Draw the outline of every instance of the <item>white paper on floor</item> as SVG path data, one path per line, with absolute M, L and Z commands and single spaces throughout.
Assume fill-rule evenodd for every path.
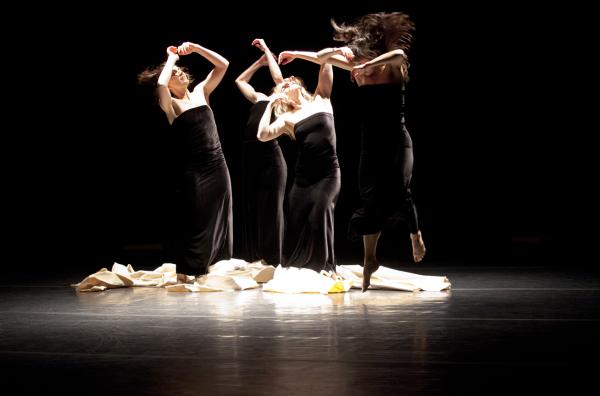
M 412 291 L 440 291 L 449 289 L 452 285 L 445 276 L 430 276 L 401 271 L 382 266 L 380 266 L 377 271 L 371 275 L 370 286 L 371 289 L 382 289 Z M 336 271 L 341 277 L 352 281 L 353 287 L 360 288 L 362 284 L 362 275 L 363 267 L 359 265 L 344 265 L 336 267 Z
M 132 287 L 164 287 L 170 292 L 188 292 L 233 291 L 257 288 L 262 282 L 264 291 L 284 293 L 318 293 L 323 294 L 345 292 L 352 287 L 360 288 L 362 284 L 362 265 L 344 265 L 336 267 L 337 275 L 323 272 L 319 273 L 309 269 L 266 265 L 261 261 L 251 263 L 238 259 L 220 261 L 209 267 L 209 273 L 199 277 L 186 276 L 186 283 L 178 282 L 175 263 L 166 263 L 152 271 L 135 271 L 131 265 L 124 266 L 115 262 L 110 272 L 106 267 L 87 277 L 79 283 L 71 285 L 81 292 L 95 292 L 113 288 Z M 438 291 L 450 289 L 451 284 L 445 276 L 429 276 L 400 271 L 381 266 L 371 277 L 371 288 L 410 291 Z
M 267 291 L 285 293 L 319 293 L 323 294 L 345 292 L 351 288 L 352 284 L 350 280 L 345 280 L 330 274 L 324 272 L 318 273 L 316 271 L 304 268 L 289 267 L 285 268 L 280 265 L 275 269 L 273 279 L 263 285 L 263 290 Z

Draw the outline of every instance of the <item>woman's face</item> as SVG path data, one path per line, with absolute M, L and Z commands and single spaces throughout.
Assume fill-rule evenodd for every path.
M 304 87 L 300 80 L 293 76 L 286 78 L 282 82 L 276 86 L 275 92 L 285 94 L 289 96 L 294 94 L 297 92 L 299 93 Z
M 169 85 L 180 86 L 187 86 L 188 83 L 189 85 L 189 80 L 188 76 L 184 71 L 177 67 L 174 67 L 172 71 L 172 75 L 170 79 Z

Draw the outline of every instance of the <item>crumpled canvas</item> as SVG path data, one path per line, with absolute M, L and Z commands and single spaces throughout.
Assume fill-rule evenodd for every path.
M 122 287 L 164 287 L 170 292 L 189 292 L 234 291 L 258 288 L 262 282 L 263 291 L 286 293 L 317 293 L 324 294 L 346 292 L 351 288 L 361 288 L 363 267 L 359 265 L 344 265 L 335 267 L 337 274 L 321 272 L 321 274 L 309 269 L 266 265 L 261 261 L 251 263 L 238 259 L 220 261 L 209 267 L 209 273 L 199 277 L 187 276 L 184 283 L 178 282 L 175 264 L 166 263 L 152 271 L 135 271 L 131 265 L 124 266 L 115 262 L 110 272 L 106 267 L 87 277 L 79 283 L 72 285 L 78 292 L 93 292 Z M 371 277 L 371 289 L 401 290 L 406 291 L 440 291 L 449 289 L 452 285 L 445 276 L 429 276 L 400 271 L 381 266 Z
M 304 268 L 288 267 L 285 268 L 280 265 L 275 269 L 273 279 L 263 285 L 263 290 L 267 291 L 285 293 L 318 293 L 323 294 L 343 292 L 348 291 L 352 285 L 351 280 L 346 280 L 334 274 L 324 272 L 318 273 L 316 271 Z
M 107 268 L 103 268 L 97 272 L 87 277 L 79 283 L 72 285 L 78 291 L 84 292 L 89 291 L 102 291 L 107 289 L 124 287 L 139 286 L 148 286 L 161 287 L 170 284 L 177 284 L 176 264 L 167 263 L 164 264 L 152 271 L 135 271 L 131 265 L 124 266 L 115 262 L 110 272 Z
M 274 266 L 266 265 L 261 261 L 250 263 L 239 259 L 221 260 L 209 267 L 209 273 L 196 278 L 193 283 L 178 284 L 165 287 L 169 292 L 177 292 L 224 291 L 246 290 L 259 287 L 259 283 L 266 282 L 272 278 L 275 271 Z
M 251 263 L 237 259 L 221 261 L 209 267 L 209 274 L 198 277 L 187 276 L 186 283 L 178 283 L 176 265 L 171 263 L 166 263 L 152 271 L 135 271 L 131 265 L 124 266 L 115 262 L 110 272 L 106 267 L 87 277 L 82 281 L 72 286 L 81 292 L 101 291 L 114 288 L 138 286 L 153 287 L 165 287 L 168 291 L 175 292 L 223 291 L 234 290 L 242 290 L 259 287 L 259 282 L 265 282 L 272 278 L 275 268 L 259 262 Z
M 377 271 L 371 275 L 370 285 L 369 289 L 381 289 L 411 291 L 440 291 L 450 289 L 451 284 L 446 276 L 433 276 L 421 275 L 397 270 L 382 266 L 380 266 Z M 363 267 L 359 265 L 343 265 L 336 267 L 336 272 L 343 278 L 351 281 L 354 288 L 361 288 L 363 276 Z

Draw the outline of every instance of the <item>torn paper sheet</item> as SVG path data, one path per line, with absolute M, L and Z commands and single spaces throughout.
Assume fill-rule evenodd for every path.
M 388 267 L 380 266 L 378 270 L 371 275 L 370 285 L 370 289 L 382 289 L 412 291 L 440 291 L 449 289 L 452 285 L 445 276 L 430 276 L 411 273 L 392 269 Z M 361 288 L 363 275 L 363 267 L 359 265 L 343 265 L 336 267 L 336 272 L 343 278 L 352 281 L 353 287 Z
M 276 269 L 272 280 L 263 285 L 263 291 L 286 293 L 318 293 L 323 294 L 345 292 L 349 290 L 352 285 L 349 280 L 345 280 L 330 274 L 318 273 L 316 271 L 304 268 L 288 267 L 284 268 L 280 264 Z
M 271 279 L 275 271 L 274 267 L 266 265 L 261 261 L 250 263 L 238 259 L 222 260 L 209 268 L 209 274 L 197 278 L 180 274 L 180 281 L 176 269 L 176 264 L 166 263 L 152 271 L 141 270 L 136 272 L 130 264 L 126 266 L 115 262 L 110 272 L 105 268 L 87 277 L 81 282 L 72 286 L 78 291 L 101 291 L 113 288 L 128 287 L 163 287 L 172 292 L 190 292 L 242 290 L 259 287 L 259 283 L 265 282 Z M 181 282 L 181 276 L 185 277 L 185 282 Z

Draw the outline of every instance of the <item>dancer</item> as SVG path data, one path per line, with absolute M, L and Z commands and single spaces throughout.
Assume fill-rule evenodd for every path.
M 407 53 L 411 46 L 414 24 L 407 15 L 401 12 L 365 14 L 354 24 L 338 24 L 332 20 L 335 40 L 344 42 L 347 46 L 339 48 L 328 48 L 318 52 L 315 60 L 304 53 L 284 52 L 279 57 L 280 63 L 285 64 L 297 57 L 317 62 L 326 62 L 351 71 L 351 76 L 359 88 L 362 116 L 362 129 L 359 179 L 362 207 L 355 212 L 350 222 L 350 230 L 352 235 L 362 235 L 364 248 L 363 292 L 369 287 L 371 274 L 380 267 L 376 256 L 377 244 L 382 231 L 401 221 L 408 225 L 411 238 L 414 262 L 423 260 L 426 250 L 418 222 L 417 211 L 412 199 L 410 188 L 413 164 L 413 149 L 411 137 L 405 125 L 404 110 L 404 92 L 408 77 L 408 64 Z
M 207 272 L 209 266 L 219 260 L 231 258 L 233 245 L 232 232 L 232 209 L 230 176 L 223 154 L 212 110 L 209 106 L 209 96 L 222 80 L 229 63 L 225 58 L 213 51 L 194 43 L 186 42 L 177 47 L 171 46 L 167 48 L 167 60 L 160 66 L 147 69 L 139 75 L 138 82 L 155 84 L 157 88 L 158 103 L 166 115 L 177 141 L 178 155 L 182 160 L 181 180 L 183 215 L 183 245 L 178 262 L 178 272 L 187 274 L 191 273 L 202 274 Z M 188 90 L 191 80 L 187 72 L 175 64 L 181 56 L 197 53 L 215 65 L 204 80 L 197 84 L 192 91 Z
M 273 80 L 275 84 L 282 83 L 283 79 L 280 69 L 273 55 L 263 39 L 255 39 L 252 44 L 264 52 L 262 56 L 242 73 L 235 81 L 238 88 L 245 98 L 253 103 L 245 130 L 242 158 L 243 190 L 243 203 L 242 258 L 247 261 L 252 262 L 262 259 L 268 263 L 275 266 L 282 263 L 282 253 L 284 233 L 284 216 L 283 205 L 287 173 L 287 166 L 277 140 L 272 140 L 265 142 L 260 142 L 257 137 L 259 123 L 269 103 L 270 97 L 261 92 L 257 92 L 249 82 L 257 70 L 264 66 L 268 66 Z
M 278 94 L 272 96 L 260 121 L 258 135 L 260 141 L 269 141 L 285 133 L 297 141 L 298 152 L 295 167 L 295 180 L 289 194 L 288 220 L 284 243 L 284 265 L 311 269 L 318 272 L 322 270 L 335 272 L 334 233 L 334 209 L 340 189 L 340 171 L 336 151 L 336 140 L 332 105 L 330 101 L 333 79 L 333 71 L 330 64 L 321 64 L 319 73 L 318 84 L 314 94 L 308 93 L 301 79 L 294 76 L 287 78 L 275 87 Z M 271 112 L 274 107 L 277 119 L 271 123 Z

